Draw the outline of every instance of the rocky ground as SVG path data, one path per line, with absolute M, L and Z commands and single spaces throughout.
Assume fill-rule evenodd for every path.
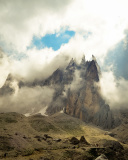
M 59 113 L 49 117 L 40 115 L 36 115 L 28 117 L 17 113 L 1 113 L 0 116 L 0 159 L 15 160 L 68 160 L 66 159 L 73 160 L 94 160 L 99 157 L 99 159 L 103 158 L 117 160 L 128 160 L 128 148 L 127 141 L 125 144 L 118 140 L 118 135 L 114 133 L 116 129 L 112 131 L 105 131 L 90 124 L 86 124 L 80 120 L 67 115 L 63 113 Z

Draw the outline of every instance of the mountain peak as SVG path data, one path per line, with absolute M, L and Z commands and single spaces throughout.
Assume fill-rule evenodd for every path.
M 75 60 L 72 58 L 69 63 L 69 65 L 74 65 L 75 64 Z
M 89 64 L 87 68 L 86 77 L 87 78 L 91 80 L 97 81 L 98 83 L 99 79 L 99 68 L 97 67 L 99 67 L 96 61 L 94 60 L 92 60 Z
M 92 60 L 96 61 L 96 59 L 94 55 L 92 55 Z
M 14 90 L 12 86 L 13 78 L 14 77 L 10 74 L 8 74 L 7 78 L 4 84 L 1 88 L 0 91 L 0 95 L 3 96 L 7 94 L 10 94 L 14 92 Z
M 80 66 L 85 66 L 86 65 L 85 56 L 84 54 L 81 60 Z
M 77 65 L 76 66 L 76 61 L 72 58 L 69 63 L 66 69 L 71 69 L 72 70 L 73 69 L 74 70 Z

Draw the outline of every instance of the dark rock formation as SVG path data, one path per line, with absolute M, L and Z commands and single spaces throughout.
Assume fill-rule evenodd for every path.
M 47 110 L 47 115 L 51 115 L 62 110 L 67 114 L 78 118 L 84 121 L 89 123 L 91 122 L 96 125 L 105 128 L 113 128 L 115 125 L 115 121 L 112 113 L 110 109 L 108 104 L 106 104 L 104 100 L 100 94 L 100 89 L 96 84 L 99 80 L 100 72 L 100 68 L 98 65 L 94 56 L 92 56 L 92 61 L 85 61 L 85 56 L 83 56 L 83 57 L 80 64 L 76 64 L 78 63 L 73 59 L 72 58 L 68 65 L 65 69 L 58 69 L 47 79 L 46 79 L 42 85 L 47 86 L 45 85 L 52 86 L 55 90 L 55 91 L 52 102 L 51 103 L 48 107 Z
M 61 84 L 63 80 L 63 74 L 62 70 L 58 69 L 51 75 L 53 76 L 51 76 L 46 80 L 45 81 L 43 85 L 50 85 Z
M 79 140 L 75 137 L 72 137 L 70 140 L 71 144 L 75 145 L 79 144 Z
M 9 74 L 6 80 L 4 85 L 0 88 L 0 95 L 3 96 L 8 94 L 12 94 L 14 91 L 13 87 L 12 87 L 11 83 L 13 80 L 13 78 L 11 74 Z
M 82 79 L 82 83 L 79 84 L 78 89 L 74 90 L 72 90 L 69 88 L 67 96 L 67 103 L 65 109 L 65 113 L 81 119 L 82 120 L 86 122 L 91 122 L 97 125 L 97 126 L 101 126 L 104 128 L 112 128 L 114 125 L 114 120 L 112 112 L 111 112 L 109 107 L 105 102 L 100 94 L 100 88 L 97 87 L 95 83 L 99 81 L 99 71 L 98 73 L 99 68 L 97 63 L 95 60 L 89 61 L 91 62 L 86 62 L 85 67 L 85 69 L 83 69 L 83 59 L 81 61 L 82 67 L 79 67 L 80 76 Z
M 84 144 L 89 145 L 89 144 L 86 140 L 84 136 L 81 136 L 80 141 L 79 140 L 80 144 Z

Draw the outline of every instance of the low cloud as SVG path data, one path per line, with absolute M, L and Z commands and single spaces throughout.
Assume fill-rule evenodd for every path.
M 75 70 L 75 71 L 74 75 L 73 80 L 69 88 L 73 91 L 77 91 L 78 90 L 82 87 L 83 81 L 83 80 L 80 75 L 81 72 L 79 70 Z
M 10 71 L 9 65 L 10 67 L 9 63 L 10 65 L 9 60 L 2 50 L 0 48 L 0 87 L 4 84 L 5 80 L 7 77 Z
M 27 52 L 27 58 L 25 58 L 19 61 L 20 60 L 16 60 L 12 59 L 9 61 L 11 61 L 10 65 L 11 69 L 11 73 L 14 77 L 18 79 L 18 78 L 23 79 L 23 81 L 31 82 L 35 80 L 43 80 L 49 77 L 55 70 L 59 68 L 63 68 L 66 67 L 66 66 L 70 60 L 70 56 L 63 53 L 58 54 L 58 50 L 57 52 L 47 48 L 40 50 L 36 50 L 35 48 Z
M 17 112 L 25 114 L 26 113 L 36 113 L 40 111 L 43 108 L 49 105 L 49 104 L 52 100 L 54 92 L 54 89 L 53 89 L 49 87 L 42 87 L 38 86 L 33 88 L 24 87 L 18 90 L 18 92 L 10 95 L 1 96 L 0 99 L 0 111 L 3 112 Z
M 109 72 L 103 72 L 101 78 L 100 76 L 100 80 L 99 84 L 101 89 L 101 93 L 104 98 L 108 104 L 109 104 L 111 109 L 115 109 L 128 108 L 128 100 L 127 96 L 128 92 L 128 81 L 122 78 L 118 79 L 117 80 L 112 71 L 107 71 Z

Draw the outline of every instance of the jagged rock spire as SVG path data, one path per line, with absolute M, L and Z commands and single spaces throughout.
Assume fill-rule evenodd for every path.
M 71 66 L 75 64 L 75 62 L 73 58 L 72 58 L 70 62 L 69 61 L 69 66 Z
M 80 65 L 81 67 L 86 65 L 85 56 L 86 55 L 83 55 Z
M 92 60 L 95 61 L 95 65 L 96 65 L 99 76 L 101 73 L 100 68 L 94 55 L 92 55 Z
M 69 64 L 66 69 L 74 69 L 76 67 L 76 63 L 74 59 L 72 58 L 70 62 L 69 63 Z
M 96 59 L 94 55 L 92 55 L 92 60 L 96 61 Z
M 11 84 L 13 80 L 13 76 L 10 74 L 9 74 L 4 84 L 1 88 L 0 91 L 0 95 L 2 96 L 13 93 L 14 91 L 14 90 L 11 86 Z

